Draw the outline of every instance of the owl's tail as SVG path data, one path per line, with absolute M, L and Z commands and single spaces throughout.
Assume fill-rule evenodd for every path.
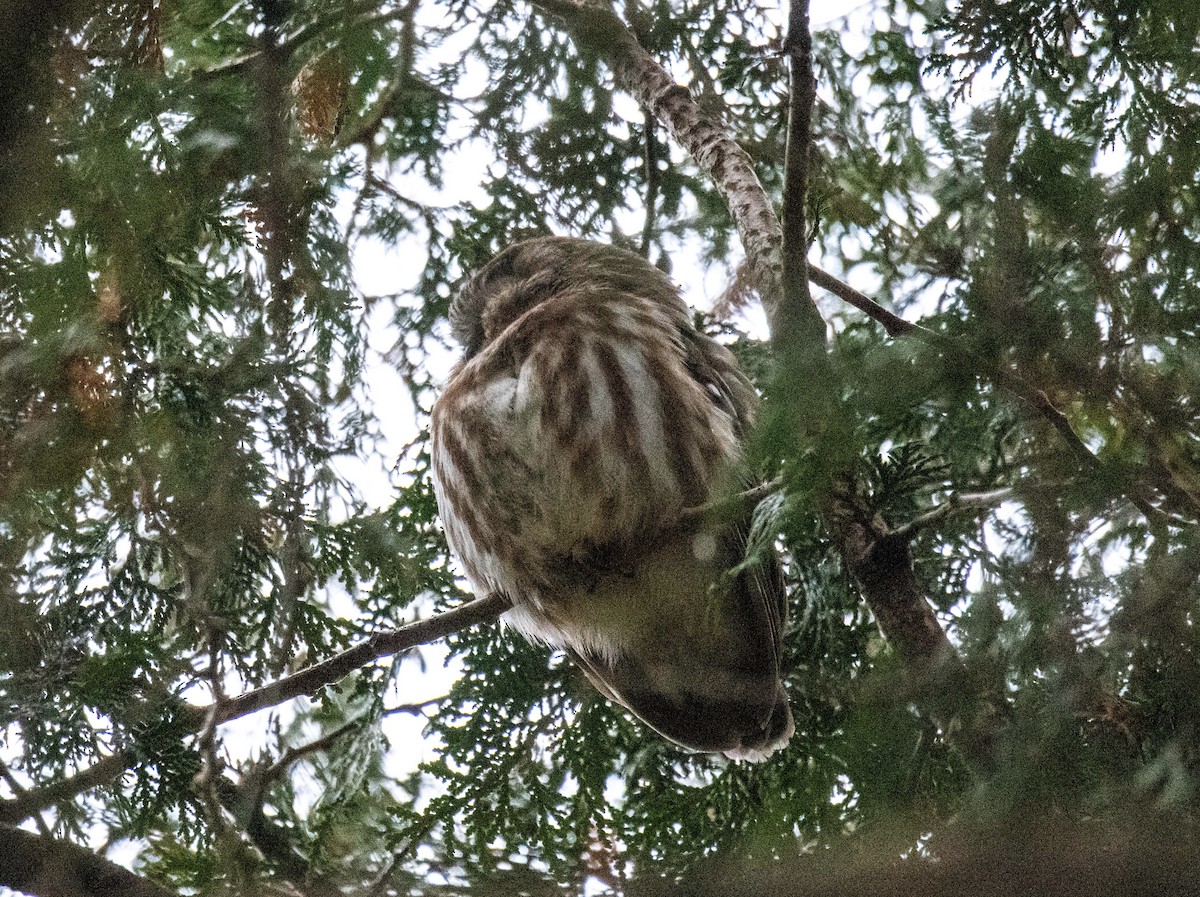
M 704 752 L 721 752 L 732 758 L 759 761 L 787 743 L 795 727 L 781 675 L 782 636 L 786 618 L 786 602 L 778 559 L 772 556 L 728 579 L 704 565 L 687 565 L 689 542 L 683 539 L 678 545 L 662 547 L 649 566 L 656 574 L 635 576 L 634 589 L 646 603 L 637 626 L 625 626 L 618 646 L 599 651 L 577 641 L 570 651 L 593 684 L 606 696 L 624 706 L 663 736 L 685 747 Z M 722 533 L 719 569 L 729 565 L 744 552 L 738 531 Z M 670 563 L 670 556 L 677 553 L 679 563 Z M 673 578 L 661 572 L 676 570 Z M 603 588 L 592 599 L 603 597 Z

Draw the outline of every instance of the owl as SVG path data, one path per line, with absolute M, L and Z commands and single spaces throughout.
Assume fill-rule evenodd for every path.
M 504 620 L 528 638 L 565 650 L 602 695 L 626 708 L 664 737 L 693 750 L 758 761 L 788 741 L 795 727 L 779 671 L 786 604 L 778 557 L 743 565 L 748 519 L 681 514 L 750 485 L 740 473 L 743 440 L 756 415 L 757 394 L 729 351 L 696 329 L 678 290 L 665 274 L 634 253 L 578 238 L 543 237 L 511 245 L 469 278 L 451 304 L 452 332 L 465 350 L 431 412 L 432 478 L 447 539 L 477 594 L 504 593 L 513 603 Z

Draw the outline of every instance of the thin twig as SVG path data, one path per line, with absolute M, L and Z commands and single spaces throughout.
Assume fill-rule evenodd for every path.
M 442 702 L 448 699 L 449 695 L 442 695 L 423 701 L 403 704 L 384 709 L 382 715 L 387 716 L 404 713 L 415 715 L 421 715 L 424 709 L 428 707 Z
M 349 721 L 323 736 L 303 745 L 286 749 L 279 759 L 263 773 L 259 782 L 259 787 L 278 776 L 294 763 L 314 753 L 324 751 L 340 738 L 362 724 L 362 720 L 357 718 Z
M 696 507 L 685 509 L 679 514 L 679 523 L 711 519 L 720 520 L 738 517 L 750 512 L 765 498 L 782 488 L 782 483 L 777 480 L 772 480 L 747 490 Z
M 814 284 L 826 290 L 864 313 L 884 326 L 888 335 L 893 337 L 915 335 L 932 344 L 940 346 L 945 338 L 935 332 L 901 318 L 859 291 L 815 265 L 808 264 L 808 279 Z
M 890 538 L 909 540 L 920 530 L 942 521 L 953 514 L 961 511 L 989 509 L 1013 497 L 1018 493 L 1012 486 L 979 493 L 964 493 L 951 496 L 947 501 L 916 517 L 902 525 L 891 530 Z
M 288 56 L 321 34 L 326 29 L 353 16 L 369 13 L 379 5 L 368 0 L 348 10 L 339 10 L 334 14 L 322 17 L 282 38 L 276 45 L 275 49 Z M 233 59 L 190 74 L 191 80 L 201 82 L 242 72 L 264 55 L 264 50 L 258 49 Z M 366 15 L 349 23 L 352 27 L 367 27 L 405 18 L 411 14 L 411 7 L 415 7 L 416 0 L 410 0 L 409 4 L 397 9 L 378 12 L 372 15 Z

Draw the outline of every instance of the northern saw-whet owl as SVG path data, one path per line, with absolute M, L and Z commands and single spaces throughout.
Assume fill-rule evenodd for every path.
M 466 351 L 432 410 L 433 482 L 447 538 L 478 595 L 502 592 L 515 604 L 503 618 L 525 636 L 568 651 L 598 690 L 674 742 L 697 751 L 720 752 L 737 759 L 761 760 L 786 742 L 795 729 L 780 673 L 786 602 L 778 557 L 771 556 L 734 574 L 726 572 L 744 560 L 748 515 L 716 521 L 682 513 L 747 486 L 740 468 L 743 439 L 754 418 L 758 396 L 729 351 L 695 328 L 678 290 L 666 275 L 632 252 L 581 239 L 543 237 L 509 246 L 470 278 L 451 303 L 452 332 Z

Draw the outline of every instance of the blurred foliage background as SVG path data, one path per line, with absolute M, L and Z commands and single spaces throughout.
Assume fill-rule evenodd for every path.
M 764 380 L 771 362 L 753 315 L 711 316 L 722 286 L 737 290 L 738 237 L 714 187 L 548 14 L 521 1 L 19 0 L 6 5 L 0 37 L 0 676 L 0 821 L 95 849 L 175 891 L 209 894 L 630 894 L 719 867 L 770 872 L 830 851 L 893 866 L 956 856 L 966 830 L 1160 825 L 1182 838 L 1198 809 L 1200 778 L 1200 441 L 1200 6 L 1163 0 L 872 0 L 817 26 L 812 256 L 884 304 L 961 346 L 952 360 L 823 297 L 845 420 L 836 445 L 759 444 L 761 457 L 785 470 L 807 451 L 845 460 L 871 508 L 910 537 L 917 571 L 974 684 L 1004 708 L 991 768 L 973 771 L 928 713 L 898 654 L 883 640 L 798 482 L 764 511 L 782 534 L 793 608 L 786 652 L 797 733 L 788 749 L 756 767 L 685 753 L 647 732 L 593 692 L 569 663 L 490 625 L 452 635 L 448 663 L 461 674 L 444 697 L 414 706 L 422 651 L 368 667 L 312 700 L 285 704 L 235 734 L 190 723 L 186 709 L 271 682 L 366 637 L 464 600 L 437 524 L 423 431 L 402 451 L 384 438 L 389 418 L 425 414 L 447 369 L 447 302 L 458 279 L 513 239 L 547 231 L 610 240 L 671 267 L 706 326 L 723 333 Z M 751 0 L 628 0 L 617 7 L 640 41 L 752 153 L 765 187 L 780 198 L 787 81 L 777 9 Z M 421 714 L 433 757 L 400 777 L 384 722 L 394 714 Z M 1059 414 L 1058 422 L 996 386 L 997 370 L 1033 386 Z M 370 294 L 358 282 L 364 258 L 382 259 L 394 288 Z M 382 367 L 398 372 L 406 389 L 371 388 Z M 32 795 L 39 813 L 11 809 Z

